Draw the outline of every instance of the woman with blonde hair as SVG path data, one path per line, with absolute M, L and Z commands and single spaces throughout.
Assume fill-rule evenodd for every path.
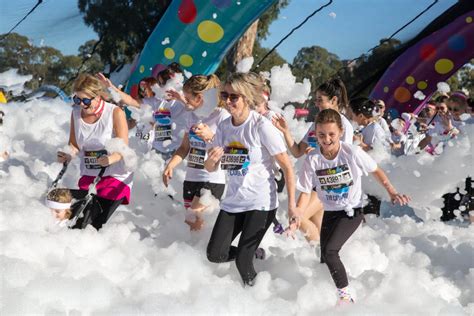
M 191 230 L 200 230 L 204 223 L 201 214 L 205 207 L 200 201 L 203 189 L 209 190 L 214 197 L 218 199 L 222 197 L 225 186 L 225 175 L 224 171 L 208 172 L 204 167 L 204 162 L 207 157 L 207 150 L 213 138 L 218 125 L 229 116 L 228 112 L 220 106 L 217 97 L 217 89 L 220 85 L 220 79 L 215 75 L 195 75 L 186 81 L 183 87 L 183 96 L 174 91 L 169 91 L 170 95 L 184 103 L 193 111 L 188 123 L 181 145 L 168 163 L 163 173 L 163 181 L 166 187 L 173 175 L 173 171 L 183 160 L 187 158 L 186 176 L 183 185 L 183 195 L 184 205 L 187 211 L 185 222 L 189 225 Z
M 59 151 L 57 155 L 60 163 L 68 162 L 75 156 L 80 156 L 80 177 L 78 185 L 81 190 L 88 190 L 89 186 L 100 172 L 102 168 L 106 168 L 104 173 L 97 185 L 97 201 L 100 205 L 101 212 L 96 212 L 91 220 L 91 225 L 98 229 L 102 227 L 120 204 L 129 204 L 133 175 L 131 170 L 136 161 L 136 155 L 128 148 L 128 128 L 124 112 L 118 107 L 113 104 L 104 101 L 108 96 L 105 88 L 97 77 L 87 74 L 80 74 L 74 84 L 74 95 L 73 100 L 75 105 L 72 110 L 70 128 L 68 152 Z
M 217 170 L 226 170 L 228 178 L 226 194 L 221 203 L 221 209 L 215 223 L 207 249 L 207 256 L 210 261 L 218 263 L 235 260 L 237 268 L 245 285 L 251 286 L 255 283 L 256 273 L 253 264 L 254 257 L 259 256 L 258 247 L 275 216 L 278 205 L 277 185 L 274 179 L 274 170 L 275 160 L 279 164 L 285 175 L 288 197 L 288 211 L 290 217 L 296 216 L 295 212 L 295 183 L 293 169 L 287 153 L 285 143 L 281 137 L 274 137 L 279 133 L 269 120 L 252 110 L 255 106 L 263 101 L 261 80 L 254 74 L 234 73 L 222 85 L 220 96 L 231 116 L 222 122 L 217 129 L 212 149 L 210 149 L 205 165 L 206 169 L 211 173 Z M 240 239 L 237 247 L 231 246 L 232 241 L 241 233 Z

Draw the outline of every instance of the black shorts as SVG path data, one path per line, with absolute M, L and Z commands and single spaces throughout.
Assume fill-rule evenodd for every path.
M 213 183 L 208 182 L 204 182 L 184 181 L 183 186 L 183 198 L 185 209 L 189 208 L 194 197 L 194 196 L 201 197 L 201 189 L 206 189 L 210 190 L 212 195 L 219 200 L 220 200 L 224 192 L 225 184 Z

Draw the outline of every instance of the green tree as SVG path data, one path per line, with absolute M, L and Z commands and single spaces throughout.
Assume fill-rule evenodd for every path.
M 120 66 L 132 62 L 135 55 L 141 51 L 151 33 L 171 2 L 170 0 L 78 0 L 78 5 L 80 12 L 84 14 L 84 20 L 87 26 L 91 26 L 98 35 L 102 39 L 97 51 L 104 63 L 110 66 L 109 71 L 112 72 Z
M 329 52 L 326 49 L 319 46 L 312 46 L 310 47 L 304 47 L 299 50 L 292 63 L 293 68 L 292 71 L 299 81 L 301 81 L 305 78 L 309 79 L 311 83 L 312 93 L 321 84 L 331 78 L 343 64 L 337 55 Z
M 474 59 L 471 59 L 469 63 L 460 68 L 457 72 L 450 77 L 447 81 L 452 91 L 460 90 L 464 89 L 468 91 L 470 97 L 474 97 Z
M 82 60 L 79 56 L 63 56 L 61 52 L 54 48 L 47 46 L 38 47 L 31 45 L 27 37 L 14 33 L 4 38 L 0 50 L 0 72 L 3 72 L 11 68 L 18 69 L 19 73 L 25 75 L 29 74 L 34 77 L 26 83 L 26 87 L 34 90 L 38 88 L 42 85 L 48 84 L 62 87 L 69 79 L 77 73 L 77 70 L 81 64 Z

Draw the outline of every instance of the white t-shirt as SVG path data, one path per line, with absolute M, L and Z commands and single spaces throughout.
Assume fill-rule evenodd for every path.
M 192 112 L 187 110 L 185 106 L 181 102 L 174 100 L 169 101 L 153 97 L 143 99 L 143 103 L 151 106 L 153 110 L 154 126 L 152 147 L 162 153 L 173 152 L 180 146 L 186 127 L 187 122 L 189 119 Z
M 276 209 L 278 205 L 277 185 L 274 179 L 274 168 L 275 162 L 274 155 L 286 152 L 286 145 L 281 137 L 274 137 L 279 132 L 270 121 L 254 111 L 250 111 L 249 116 L 244 123 L 238 126 L 233 126 L 231 117 L 225 120 L 218 126 L 214 145 L 222 147 L 225 153 L 221 160 L 219 168 L 227 171 L 227 191 L 220 208 L 227 212 L 236 213 L 253 210 L 266 211 Z
M 387 135 L 383 129 L 380 125 L 380 124 L 374 121 L 369 124 L 361 130 L 361 133 L 363 137 L 363 142 L 367 145 L 373 147 L 374 143 L 379 143 L 383 145 L 385 147 L 389 147 L 388 142 Z
M 342 141 L 351 144 L 353 143 L 354 129 L 351 123 L 350 122 L 344 115 L 340 114 L 344 130 L 341 140 Z M 305 142 L 310 147 L 316 148 L 320 146 L 318 145 L 315 130 L 315 125 L 312 125 L 309 129 L 307 133 L 305 135 L 302 140 L 302 142 Z
M 196 182 L 205 182 L 225 184 L 225 174 L 224 170 L 218 170 L 214 172 L 209 172 L 204 169 L 204 162 L 207 158 L 207 151 L 211 146 L 195 134 L 192 129 L 194 125 L 200 122 L 208 125 L 211 130 L 215 133 L 219 124 L 230 116 L 227 110 L 220 108 L 216 108 L 210 115 L 208 118 L 201 119 L 194 115 L 190 118 L 187 125 L 188 135 L 190 146 L 190 150 L 187 157 L 187 167 L 185 180 Z
M 358 146 L 353 145 L 340 142 L 340 149 L 336 157 L 332 160 L 326 159 L 321 153 L 319 148 L 310 152 L 306 157 L 303 165 L 298 174 L 297 189 L 302 192 L 309 193 L 315 188 L 319 198 L 323 204 L 325 211 L 337 211 L 349 208 L 363 207 L 364 203 L 361 187 L 361 176 L 376 171 L 377 167 L 376 162 L 365 152 Z

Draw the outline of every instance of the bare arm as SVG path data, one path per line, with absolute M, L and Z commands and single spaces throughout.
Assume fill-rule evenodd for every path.
M 166 166 L 162 176 L 163 182 L 167 188 L 169 182 L 173 175 L 173 171 L 176 166 L 177 166 L 185 159 L 189 152 L 190 148 L 188 133 L 185 133 L 182 142 L 180 146 L 176 151 L 175 153 Z
M 293 138 L 290 132 L 288 124 L 282 115 L 275 115 L 272 119 L 272 124 L 283 133 L 285 141 L 287 145 L 289 150 L 295 158 L 298 158 L 305 154 L 307 147 L 308 149 L 308 144 L 304 142 L 296 143 Z
M 141 103 L 126 93 L 117 88 L 112 82 L 101 73 L 98 73 L 97 76 L 106 87 L 112 89 L 119 94 L 122 102 L 130 106 L 137 107 L 135 108 L 140 108 L 141 104 Z
M 75 129 L 74 124 L 73 115 L 71 112 L 70 127 L 70 131 L 68 144 L 71 150 L 71 154 L 60 151 L 57 152 L 57 158 L 58 162 L 63 163 L 67 162 L 68 164 L 74 156 L 79 152 L 79 147 L 76 140 L 75 135 Z
M 213 172 L 217 170 L 219 166 L 222 155 L 223 157 L 224 151 L 222 147 L 215 147 L 210 149 L 208 153 L 208 157 L 204 164 L 205 168 L 208 172 Z
M 294 213 L 296 210 L 295 193 L 295 176 L 293 168 L 290 160 L 288 154 L 285 152 L 275 155 L 274 157 L 280 166 L 284 174 L 288 195 L 288 211 L 290 217 L 298 215 Z
M 115 107 L 113 113 L 113 128 L 115 137 L 122 139 L 125 144 L 128 145 L 128 127 L 125 114 L 123 110 L 119 107 Z M 102 166 L 108 166 L 118 162 L 123 159 L 122 154 L 117 152 L 113 152 L 108 155 L 98 158 L 98 163 Z
M 394 204 L 397 203 L 401 205 L 405 205 L 412 199 L 408 196 L 403 194 L 399 194 L 394 187 L 393 187 L 385 173 L 381 168 L 377 168 L 372 174 L 376 179 L 385 189 L 389 195 L 392 203 Z

